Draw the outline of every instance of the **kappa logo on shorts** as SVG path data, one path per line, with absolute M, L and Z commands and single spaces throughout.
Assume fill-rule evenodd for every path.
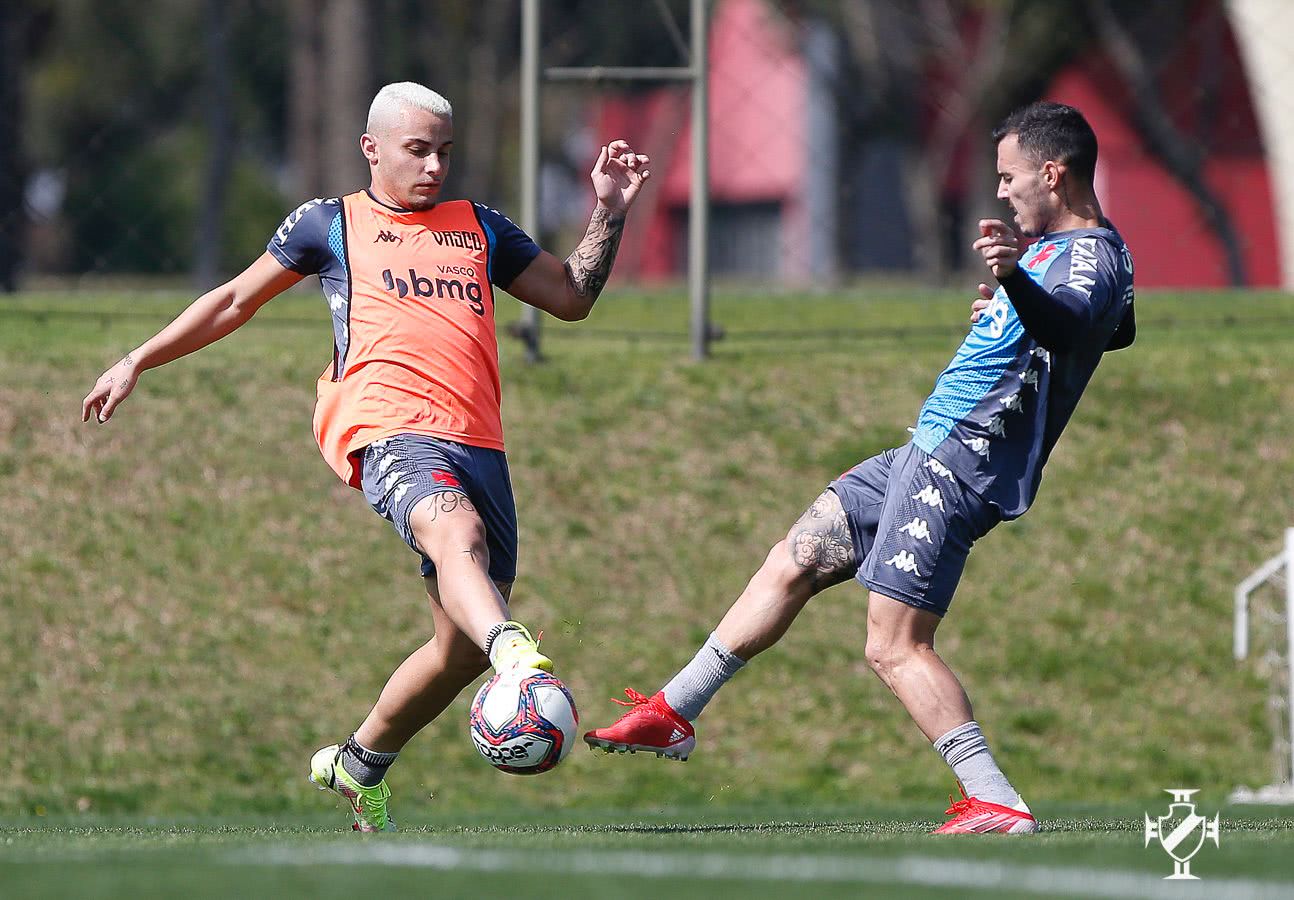
M 988 439 L 980 437 L 975 437 L 961 441 L 974 452 L 987 460 L 990 455 L 990 443 Z
M 1031 367 L 1020 374 L 1021 386 L 1031 386 L 1037 389 L 1039 382 L 1039 373 Z
M 927 521 L 918 517 L 914 517 L 912 521 L 898 529 L 899 532 L 908 534 L 917 540 L 924 540 L 928 543 L 934 543 L 931 539 Z
M 405 482 L 399 484 L 392 494 L 388 503 L 388 507 L 393 509 L 397 506 L 402 498 L 412 487 L 409 483 Z
M 1018 391 L 1000 399 L 1001 403 L 1007 411 L 1017 412 L 1022 410 L 1022 402 Z
M 911 552 L 900 550 L 890 559 L 885 564 L 907 573 L 916 574 L 919 578 L 922 574 L 918 571 L 915 557 Z
M 941 478 L 946 478 L 951 479 L 953 476 L 953 470 L 949 468 L 932 456 L 921 464 Z
M 461 487 L 459 480 L 452 474 L 445 472 L 433 472 L 432 477 L 435 484 L 453 487 Z
M 998 437 L 1006 437 L 1006 431 L 1003 420 L 1001 415 L 993 415 L 985 424 L 985 429 L 991 434 Z
M 942 495 L 939 489 L 926 485 L 919 493 L 912 495 L 911 499 L 918 500 L 931 507 L 935 507 L 944 510 L 944 505 Z

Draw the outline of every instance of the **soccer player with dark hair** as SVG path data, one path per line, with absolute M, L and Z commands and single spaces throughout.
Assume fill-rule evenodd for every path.
M 334 333 L 333 359 L 318 380 L 314 431 L 324 458 L 345 483 L 363 492 L 371 505 L 419 555 L 435 632 L 395 670 L 365 720 L 345 742 L 318 750 L 310 762 L 310 777 L 321 789 L 335 790 L 351 803 L 356 831 L 393 829 L 384 774 L 403 746 L 491 664 L 499 671 L 516 665 L 553 670 L 526 628 L 512 620 L 508 603 L 516 573 L 517 524 L 500 419 L 501 395 L 495 327 L 495 287 L 563 320 L 585 319 L 608 279 L 628 212 L 649 174 L 648 159 L 620 140 L 603 146 L 590 175 L 597 200 L 585 237 L 565 262 L 543 251 L 520 228 L 493 209 L 469 201 L 439 199 L 453 148 L 452 108 L 444 98 L 420 84 L 388 84 L 374 96 L 360 147 L 371 169 L 371 186 L 342 197 L 305 202 L 284 220 L 261 257 L 229 282 L 199 297 L 178 318 L 105 372 L 83 401 L 83 420 L 108 421 L 144 372 L 206 346 L 242 326 L 266 302 L 309 275 L 317 275 L 331 314 Z M 383 652 L 375 640 L 364 639 L 365 653 Z
M 972 544 L 1000 522 L 1021 516 L 1035 499 L 1043 467 L 1105 351 L 1128 346 L 1134 337 L 1131 253 L 1103 215 L 1092 185 L 1098 147 L 1092 130 L 1077 109 L 1040 102 L 1015 112 L 992 135 L 997 148 L 998 196 L 1015 212 L 1015 229 L 1000 220 L 982 220 L 975 244 L 999 285 L 994 292 L 981 283 L 969 333 L 918 414 L 911 442 L 864 461 L 830 484 L 775 547 L 694 658 L 651 698 L 627 688 L 629 708 L 615 724 L 586 733 L 587 744 L 610 751 L 642 750 L 684 760 L 696 745 L 693 722 L 717 692 L 747 661 L 779 640 L 808 600 L 827 588 L 855 577 L 868 591 L 866 652 L 870 665 L 952 769 L 964 792 L 937 833 L 1035 832 L 1038 822 L 998 767 L 958 678 L 935 651 L 935 632 L 947 611 Z M 1021 236 L 1037 239 L 1027 250 Z

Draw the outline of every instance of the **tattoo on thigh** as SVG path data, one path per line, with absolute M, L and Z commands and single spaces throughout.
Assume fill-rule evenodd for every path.
M 819 496 L 792 528 L 788 540 L 788 546 L 796 564 L 804 568 L 813 569 L 820 580 L 835 582 L 848 577 L 856 566 L 852 539 L 845 514 L 834 494 L 828 491 Z
M 434 495 L 428 511 L 428 521 L 433 523 L 442 512 L 448 514 L 460 509 L 471 512 L 475 512 L 475 508 L 466 495 L 449 491 L 444 491 L 438 494 Z

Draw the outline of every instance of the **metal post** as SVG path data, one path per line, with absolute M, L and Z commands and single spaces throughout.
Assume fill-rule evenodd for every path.
M 708 282 L 709 183 L 708 174 L 708 89 L 707 81 L 708 55 L 707 0 L 691 0 L 691 32 L 693 81 L 691 119 L 691 190 L 689 214 L 689 290 L 691 306 L 692 357 L 698 361 L 708 358 L 710 334 Z
M 1286 529 L 1285 540 L 1286 624 L 1287 636 L 1288 695 L 1286 712 L 1289 720 L 1290 737 L 1290 766 L 1288 773 L 1290 784 L 1294 786 L 1294 527 Z
M 520 78 L 521 169 L 520 178 L 520 227 L 538 241 L 539 129 L 539 90 L 540 72 L 539 45 L 541 14 L 540 0 L 522 0 L 522 36 Z M 523 303 L 521 333 L 526 349 L 526 358 L 530 363 L 541 360 L 539 310 Z

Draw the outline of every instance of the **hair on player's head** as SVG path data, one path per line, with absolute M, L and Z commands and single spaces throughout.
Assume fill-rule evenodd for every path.
M 1098 151 L 1097 139 L 1093 130 L 1080 111 L 1069 105 L 1043 101 L 1033 103 L 1011 112 L 993 132 L 992 137 L 995 146 L 1010 134 L 1016 135 L 1022 152 L 1031 159 L 1040 164 L 1049 160 L 1064 164 L 1082 182 L 1089 185 L 1093 182 Z
M 381 131 L 399 125 L 406 107 L 422 109 L 442 118 L 452 120 L 452 106 L 443 96 L 420 84 L 412 82 L 399 82 L 385 85 L 376 94 L 369 108 L 366 130 L 369 134 L 377 134 Z

